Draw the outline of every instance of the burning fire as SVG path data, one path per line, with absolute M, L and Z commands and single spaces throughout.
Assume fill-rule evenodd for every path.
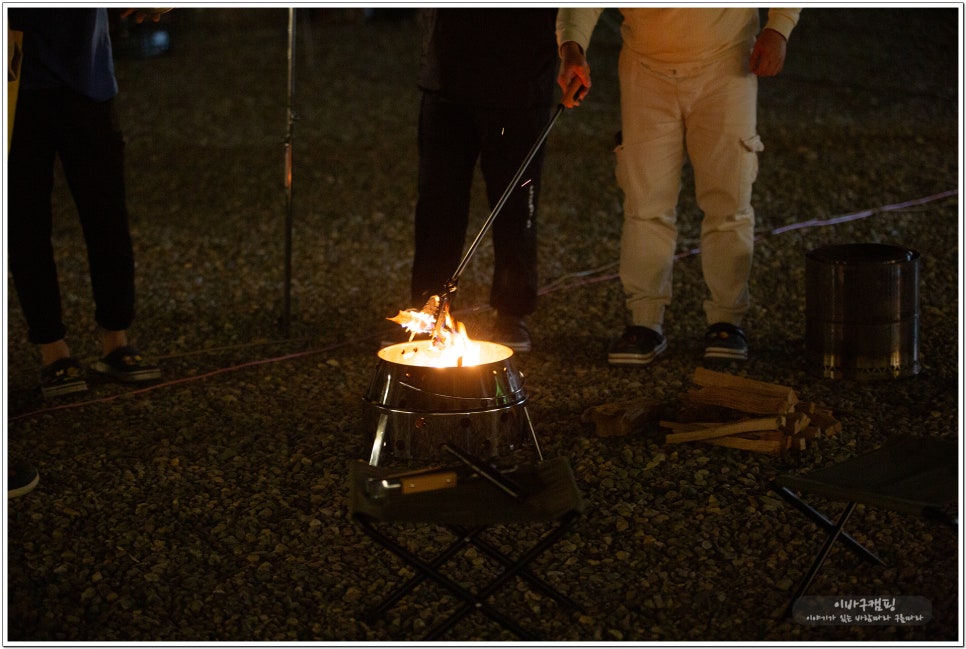
M 400 325 L 410 333 L 410 343 L 392 345 L 392 349 L 400 348 L 401 359 L 390 359 L 407 364 L 431 367 L 458 367 L 478 365 L 481 361 L 480 344 L 469 339 L 464 324 L 451 317 L 447 304 L 443 306 L 442 312 L 438 317 L 439 305 L 439 298 L 435 295 L 420 312 L 412 309 L 399 311 L 396 316 L 387 319 Z M 432 334 L 430 341 L 421 341 L 417 344 L 412 342 L 415 334 Z M 443 318 L 437 327 L 437 317 Z

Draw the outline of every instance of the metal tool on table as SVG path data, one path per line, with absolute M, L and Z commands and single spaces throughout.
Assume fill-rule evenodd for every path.
M 484 479 L 504 493 L 521 502 L 528 494 L 523 487 L 499 469 L 457 447 L 447 443 L 442 445 L 440 449 L 456 458 L 462 464 L 451 466 L 434 466 L 367 479 L 366 494 L 370 499 L 377 500 L 396 495 L 403 496 L 454 488 L 462 481 Z
M 475 472 L 475 474 L 485 479 L 515 500 L 521 501 L 527 496 L 522 487 L 494 467 L 487 464 L 478 458 L 450 444 L 442 444 L 442 450 L 454 456 Z
M 405 472 L 388 475 L 382 478 L 371 478 L 367 479 L 366 492 L 367 496 L 373 499 L 380 499 L 393 494 L 408 495 L 457 487 L 458 479 L 456 469 L 436 466 Z

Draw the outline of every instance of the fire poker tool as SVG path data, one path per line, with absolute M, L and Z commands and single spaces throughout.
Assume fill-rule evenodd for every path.
M 454 456 L 481 477 L 487 480 L 515 500 L 522 502 L 527 497 L 522 487 L 499 471 L 476 457 L 447 443 L 440 446 L 442 450 Z
M 432 338 L 434 344 L 441 344 L 441 333 L 448 315 L 453 296 L 457 290 L 460 277 L 495 220 L 531 163 L 536 156 L 565 107 L 563 98 L 558 104 L 550 120 L 541 132 L 499 200 L 492 209 L 477 235 L 464 254 L 452 276 L 444 285 L 440 294 L 432 296 L 423 308 L 423 312 L 433 315 L 435 319 Z M 581 96 L 586 89 L 581 85 L 577 84 L 567 91 L 568 96 Z

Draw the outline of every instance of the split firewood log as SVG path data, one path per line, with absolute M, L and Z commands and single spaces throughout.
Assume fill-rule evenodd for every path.
M 780 428 L 784 425 L 784 417 L 778 416 L 759 418 L 751 418 L 729 423 L 715 424 L 708 426 L 669 434 L 665 436 L 665 444 L 708 440 L 743 433 L 758 431 L 768 431 Z
M 755 414 L 785 414 L 790 413 L 799 399 L 794 390 L 788 387 L 715 371 L 702 367 L 694 369 L 693 383 L 700 388 L 689 392 L 684 396 L 689 403 L 696 404 L 723 406 L 744 412 Z
M 783 451 L 785 447 L 784 435 L 778 431 L 767 431 L 764 433 L 778 433 L 779 437 L 762 435 L 758 437 L 752 437 L 753 434 L 734 435 L 711 439 L 704 441 L 709 444 L 773 455 L 780 455 Z
M 589 408 L 584 413 L 582 419 L 586 422 L 594 422 L 596 434 L 601 437 L 612 436 L 623 436 L 643 430 L 649 421 L 656 421 L 666 415 L 667 407 L 663 402 L 645 398 L 638 398 L 603 404 Z

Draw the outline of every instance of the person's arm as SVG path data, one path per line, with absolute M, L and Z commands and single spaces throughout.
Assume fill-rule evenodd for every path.
M 798 23 L 801 12 L 801 8 L 772 8 L 768 10 L 768 17 L 765 25 L 765 29 L 771 29 L 782 35 L 786 41 L 790 38 L 792 31 Z
M 561 64 L 557 81 L 563 91 L 562 103 L 569 108 L 576 106 L 586 97 L 591 86 L 590 68 L 586 58 L 586 53 L 592 34 L 603 8 L 559 8 L 557 15 L 556 29 L 558 48 Z
M 750 59 L 750 68 L 753 73 L 760 77 L 776 76 L 783 68 L 787 47 L 787 41 L 799 18 L 801 9 L 782 8 L 778 9 L 769 9 L 767 24 L 757 38 Z

